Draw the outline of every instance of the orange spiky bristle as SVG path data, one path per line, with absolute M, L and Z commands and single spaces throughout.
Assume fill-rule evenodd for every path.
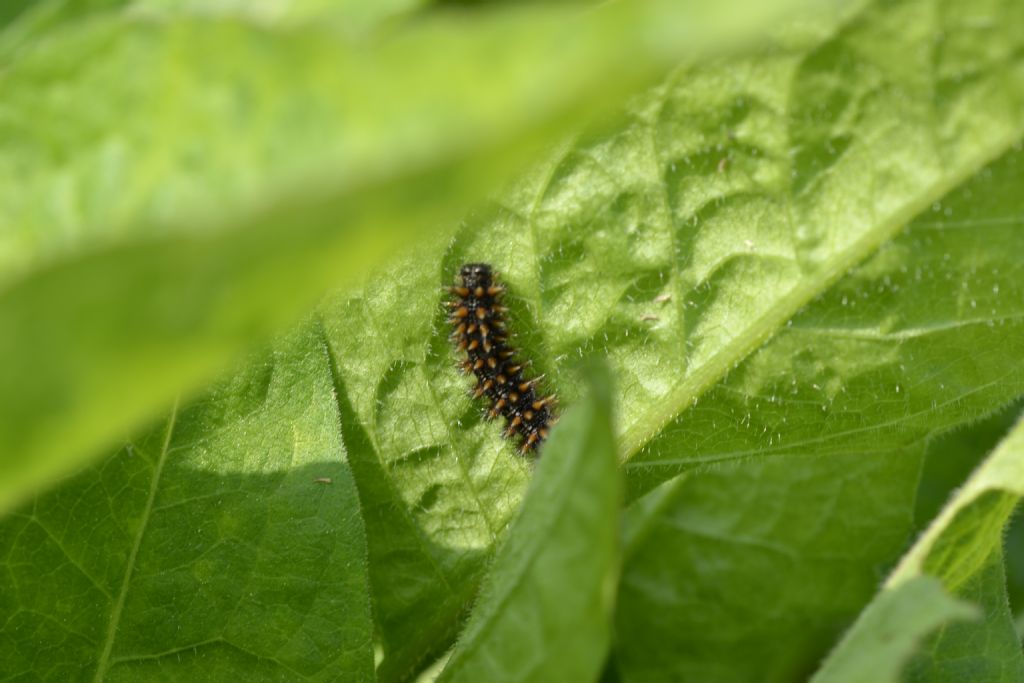
M 545 440 L 555 419 L 553 396 L 541 397 L 537 391 L 541 377 L 525 378 L 524 371 L 530 363 L 517 360 L 517 351 L 508 347 L 504 316 L 507 310 L 500 302 L 504 291 L 490 265 L 483 263 L 470 263 L 462 266 L 459 273 L 460 284 L 450 288 L 454 298 L 447 303 L 451 313 L 450 321 L 454 328 L 452 338 L 459 350 L 466 353 L 467 358 L 462 364 L 463 369 L 477 378 L 472 395 L 489 400 L 488 417 L 505 416 L 506 422 L 505 437 L 520 436 L 520 453 L 525 454 L 537 450 Z

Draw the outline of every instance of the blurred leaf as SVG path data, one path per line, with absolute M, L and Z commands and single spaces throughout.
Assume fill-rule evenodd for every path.
M 275 26 L 219 14 L 213 18 L 110 11 L 33 36 L 4 67 L 0 133 L 0 330 L 0 363 L 8 372 L 0 388 L 0 508 L 82 463 L 88 455 L 147 420 L 177 392 L 194 388 L 241 351 L 307 312 L 326 288 L 363 274 L 394 247 L 449 222 L 550 133 L 579 116 L 605 109 L 624 92 L 655 75 L 669 62 L 704 49 L 726 49 L 766 12 L 740 13 L 731 22 L 690 5 L 650 1 L 612 4 L 591 12 L 535 6 L 466 15 L 425 16 L 373 41 L 351 42 L 330 22 Z
M 188 15 L 212 17 L 221 16 L 232 16 L 275 25 L 315 22 L 331 22 L 334 27 L 346 34 L 357 35 L 378 25 L 381 21 L 427 4 L 426 0 L 190 0 L 133 0 L 132 9 L 151 16 L 175 16 Z
M 924 636 L 953 619 L 978 618 L 978 613 L 970 604 L 952 599 L 945 593 L 940 582 L 927 576 L 918 576 L 893 589 L 882 592 L 868 607 L 837 649 L 813 678 L 811 683 L 898 683 L 903 666 L 914 652 Z
M 12 53 L 51 33 L 82 22 L 129 11 L 133 16 L 164 20 L 175 17 L 218 18 L 233 18 L 275 27 L 292 26 L 312 22 L 327 23 L 346 36 L 359 37 L 391 19 L 425 4 L 424 0 L 35 0 L 28 2 L 9 0 L 0 6 L 0 30 L 6 22 L 14 24 L 0 34 L 0 55 Z
M 1005 555 L 1006 587 L 1010 605 L 1016 624 L 1018 639 L 1024 642 L 1024 512 L 1019 505 L 1009 525 L 1004 543 Z
M 903 611 L 898 618 L 882 623 L 876 615 L 912 585 L 921 582 L 921 577 L 935 577 L 947 593 L 981 604 L 984 620 L 975 622 L 958 622 L 947 625 L 919 652 L 907 670 L 906 681 L 1019 681 L 1024 674 L 1024 657 L 1006 601 L 1001 548 L 1002 530 L 1017 502 L 1024 493 L 1024 421 L 1020 422 L 956 495 L 902 560 L 883 590 L 826 663 L 820 681 L 863 680 L 838 676 L 841 664 L 859 662 L 860 667 L 875 659 L 879 650 L 870 643 L 878 638 L 907 637 L 920 632 L 921 606 L 917 612 Z M 932 614 L 931 628 L 942 621 Z M 895 675 L 882 680 L 898 680 Z
M 564 416 L 553 431 L 523 504 L 522 512 L 510 528 L 507 541 L 499 548 L 471 617 L 439 681 L 588 681 L 596 678 L 605 659 L 610 638 L 613 589 L 618 573 L 618 524 L 621 490 L 612 425 L 612 387 L 606 371 L 589 373 L 588 394 Z
M 28 8 L 34 4 L 34 0 L 11 0 L 0 5 L 0 30 L 8 24 L 14 21 Z
M 341 444 L 326 355 L 316 332 L 306 329 L 184 409 L 171 412 L 168 422 L 0 522 L 0 614 L 0 659 L 5 677 L 29 680 L 373 680 L 372 624 L 369 604 L 365 538 L 356 492 Z

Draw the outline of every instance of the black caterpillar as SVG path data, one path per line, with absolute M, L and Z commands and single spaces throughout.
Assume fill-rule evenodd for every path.
M 488 420 L 503 414 L 506 420 L 505 439 L 517 434 L 521 437 L 520 453 L 526 454 L 539 448 L 548 436 L 549 430 L 555 419 L 553 395 L 540 398 L 537 390 L 543 375 L 527 379 L 522 372 L 530 363 L 517 360 L 517 350 L 510 347 L 504 319 L 507 308 L 500 304 L 505 288 L 499 284 L 490 264 L 470 263 L 462 266 L 459 273 L 460 284 L 449 288 L 455 298 L 447 303 L 452 312 L 449 320 L 455 328 L 452 338 L 460 351 L 466 352 L 467 358 L 462 364 L 463 372 L 475 374 L 477 382 L 472 394 L 476 398 L 486 397 L 489 401 Z

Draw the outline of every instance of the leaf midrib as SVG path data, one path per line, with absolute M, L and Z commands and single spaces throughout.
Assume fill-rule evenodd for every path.
M 629 462 L 667 426 L 699 398 L 722 380 L 730 369 L 757 349 L 805 305 L 821 294 L 844 274 L 890 239 L 916 216 L 970 178 L 1009 149 L 1024 136 L 1024 125 L 978 149 L 975 154 L 962 164 L 958 172 L 945 175 L 919 195 L 917 199 L 909 201 L 876 226 L 866 232 L 846 249 L 837 253 L 808 275 L 706 363 L 682 380 L 623 433 L 620 440 L 624 462 Z
M 163 469 L 168 453 L 178 412 L 178 400 L 176 399 L 172 407 L 160 453 L 155 466 L 146 503 L 127 562 L 121 586 L 111 614 L 106 635 L 94 678 L 94 683 L 100 683 L 106 676 L 110 663 L 110 659 L 125 601 L 133 575 L 139 550 L 152 512 Z

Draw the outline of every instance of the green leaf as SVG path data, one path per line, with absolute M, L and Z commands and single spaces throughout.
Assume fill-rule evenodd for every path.
M 807 680 L 831 644 L 874 593 L 883 574 L 883 567 L 900 553 L 910 530 L 920 449 L 880 454 L 851 453 L 824 458 L 777 458 L 739 463 L 680 476 L 639 500 L 626 514 L 627 543 L 616 617 L 616 667 L 625 681 L 685 680 L 770 683 Z
M 951 598 L 943 589 L 939 581 L 927 576 L 917 576 L 891 590 L 884 591 L 868 607 L 840 645 L 814 677 L 811 683 L 897 683 L 904 666 L 925 635 L 953 619 L 978 618 L 978 610 L 968 603 Z
M 939 577 L 947 589 L 956 590 L 978 572 L 993 551 L 1001 548 L 999 532 L 1016 504 L 1016 499 L 1024 495 L 1024 421 L 1019 421 L 1015 427 L 947 505 L 903 559 L 889 580 L 888 585 L 895 586 L 919 574 L 929 574 Z
M 211 17 L 156 13 L 149 21 L 117 8 L 40 29 L 4 65 L 0 144 L 0 330 L 0 362 L 8 374 L 0 387 L 0 509 L 86 459 L 157 413 L 177 392 L 193 390 L 243 350 L 306 314 L 326 289 L 364 273 L 394 248 L 449 223 L 550 134 L 582 114 L 600 112 L 679 57 L 731 45 L 766 13 L 740 13 L 738 21 L 708 19 L 692 7 L 649 1 L 608 5 L 593 11 L 532 6 L 459 15 L 427 15 L 368 41 L 350 41 L 334 23 L 260 24 L 224 11 Z
M 510 318 L 520 346 L 567 405 L 579 395 L 573 368 L 582 356 L 605 356 L 618 375 L 624 434 L 677 415 L 625 464 L 632 498 L 678 473 L 732 462 L 719 476 L 699 470 L 685 487 L 709 492 L 699 514 L 712 535 L 725 528 L 789 551 L 766 563 L 764 575 L 799 567 L 805 573 L 778 597 L 778 614 L 797 614 L 787 624 L 767 617 L 748 628 L 748 600 L 719 602 L 716 590 L 749 598 L 755 570 L 740 547 L 707 548 L 707 563 L 678 571 L 679 585 L 707 586 L 696 607 L 678 617 L 697 637 L 719 632 L 698 621 L 706 614 L 746 647 L 761 648 L 780 680 L 796 671 L 808 676 L 869 597 L 908 539 L 923 438 L 977 418 L 1024 392 L 1022 238 L 1015 195 L 1022 178 L 1018 114 L 1006 104 L 1023 93 L 1013 52 L 1019 36 L 1002 32 L 1017 6 L 997 5 L 983 24 L 991 53 L 941 54 L 942 73 L 976 69 L 969 88 L 947 85 L 932 68 L 909 70 L 900 61 L 935 36 L 922 30 L 906 36 L 909 47 L 892 50 L 894 26 L 952 23 L 957 17 L 920 3 L 910 7 L 878 3 L 816 41 L 753 60 L 734 59 L 682 70 L 648 95 L 631 102 L 622 127 L 566 143 L 489 206 L 473 215 L 450 247 L 441 241 L 395 264 L 358 294 L 341 296 L 321 309 L 354 417 L 373 447 L 360 488 L 376 496 L 380 528 L 369 536 L 378 624 L 383 625 L 386 673 L 389 655 L 416 641 L 415 660 L 446 647 L 463 592 L 521 495 L 524 475 L 499 447 L 497 430 L 480 422 L 454 370 L 436 286 L 448 282 L 462 261 L 490 260 L 509 286 Z M 798 490 L 806 509 L 776 528 L 736 527 L 731 501 L 755 498 L 750 517 L 761 520 L 757 505 L 784 513 L 786 500 L 752 495 L 750 488 L 785 495 Z M 681 642 L 667 629 L 639 644 L 678 656 Z M 677 392 L 697 372 L 713 383 L 682 403 Z M 809 303 L 769 326 L 761 314 L 800 304 L 814 290 Z M 736 680 L 763 680 L 763 672 L 730 660 Z M 849 239 L 857 230 L 874 231 L 874 252 L 862 260 L 864 244 Z M 936 121 L 944 122 L 934 142 L 907 144 Z M 771 339 L 749 356 L 729 339 L 752 343 L 763 332 Z M 818 129 L 831 119 L 849 142 L 844 147 Z M 706 648 L 696 668 L 720 659 L 721 650 Z M 852 549 L 845 537 L 852 519 L 862 544 Z M 915 172 L 893 182 L 887 163 Z M 776 466 L 750 463 L 766 456 L 779 458 Z M 772 636 L 790 628 L 784 648 Z M 801 207 L 804 222 L 793 222 L 792 207 Z M 801 597 L 809 584 L 820 603 Z M 923 95 L 942 85 L 942 99 Z M 838 270 L 827 278 L 818 261 Z
M 136 0 L 131 3 L 134 9 L 150 16 L 181 16 L 185 15 L 238 17 L 265 24 L 282 25 L 294 25 L 312 22 L 332 22 L 339 30 L 355 35 L 376 27 L 384 20 L 427 4 L 425 0 L 200 0 Z
M 934 576 L 940 579 L 948 592 L 980 604 L 984 608 L 985 620 L 979 623 L 955 624 L 938 634 L 909 667 L 910 680 L 945 681 L 963 680 L 964 675 L 979 681 L 1016 681 L 1024 677 L 1024 657 L 1007 599 L 1002 547 L 1003 529 L 1024 492 L 1024 421 L 1020 421 L 937 517 L 897 567 L 886 585 L 897 586 L 921 574 Z
M 975 3 L 941 0 L 897 4 L 878 1 L 853 6 L 846 21 L 799 26 L 755 58 L 704 59 L 680 68 L 660 86 L 628 103 L 622 122 L 566 140 L 493 202 L 468 215 L 455 237 L 422 238 L 358 288 L 331 297 L 319 307 L 343 439 L 365 517 L 370 589 L 382 659 L 376 673 L 381 681 L 410 679 L 449 647 L 528 484 L 530 469 L 500 440 L 498 427 L 482 421 L 453 365 L 439 289 L 467 259 L 492 261 L 509 286 L 510 326 L 524 352 L 567 406 L 584 401 L 576 367 L 589 356 L 605 357 L 615 373 L 629 499 L 629 540 L 610 675 L 642 679 L 668 670 L 696 680 L 755 681 L 806 680 L 908 543 L 924 438 L 976 419 L 1024 394 L 1024 236 L 1018 193 L 1024 179 L 1021 5 L 1007 0 Z M 112 240 L 90 257 L 115 272 L 131 262 L 140 276 L 166 278 L 165 307 L 107 306 L 122 340 L 94 334 L 95 357 L 81 353 L 40 311 L 91 313 L 67 293 L 88 289 L 89 279 L 63 262 L 51 267 L 67 279 L 23 309 L 18 331 L 51 325 L 26 346 L 55 366 L 50 385 L 79 386 L 69 368 L 94 367 L 97 388 L 133 362 L 134 373 L 112 405 L 99 390 L 75 395 L 99 430 L 127 429 L 125 406 L 140 410 L 184 381 L 180 361 L 190 359 L 189 387 L 240 346 L 286 322 L 331 279 L 374 266 L 374 229 L 416 229 L 460 211 L 510 159 L 486 154 L 533 141 L 592 101 L 589 88 L 540 121 L 519 122 L 452 156 L 418 157 L 380 129 L 383 157 L 409 173 L 370 193 L 298 185 L 265 209 L 245 204 L 264 189 L 289 187 L 280 175 L 246 185 L 223 170 L 266 169 L 264 162 L 210 167 L 167 192 L 197 192 L 184 206 L 239 228 L 183 227 L 178 213 L 158 237 L 132 222 L 85 229 L 61 259 L 73 260 L 103 232 Z M 959 660 L 984 673 L 1009 662 L 995 579 L 1000 558 L 990 553 L 957 590 L 993 612 L 985 647 L 941 635 L 911 669 L 926 675 Z M 161 332 L 161 354 L 136 358 L 138 316 L 167 316 L 190 313 L 178 335 Z M 203 268 L 156 268 L 176 256 L 168 241 L 185 240 L 210 277 L 187 291 L 197 308 L 180 306 L 181 282 Z M 350 199 L 358 210 L 342 245 L 333 221 Z M 17 399 L 63 403 L 62 394 L 25 385 Z M 99 302 L 123 302 L 134 290 L 111 278 Z M 505 657 L 522 640 L 468 639 Z M 312 134 L 291 162 L 332 150 Z M 56 429 L 45 437 L 70 448 L 85 438 Z M 238 300 L 217 298 L 218 286 L 238 279 Z M 319 34 L 302 24 L 282 33 L 288 39 Z M 25 458 L 16 467 L 50 467 L 45 458 Z M 213 34 L 235 23 L 198 21 Z M 202 354 L 186 343 L 199 328 Z M 223 214 L 202 201 L 223 196 Z M 295 132 L 285 125 L 273 129 L 287 142 Z M 55 45 L 77 34 L 78 28 L 52 37 Z M 513 89 L 506 104 L 531 100 Z M 564 88 L 556 72 L 542 87 Z M 533 603 L 508 602 L 508 615 Z M 27 282 L 44 272 L 34 261 Z
M 967 428 L 954 431 L 930 442 L 914 514 L 920 528 L 924 529 L 974 470 L 996 446 L 1001 438 L 1007 435 L 1024 411 L 1024 402 L 1018 400 L 1005 409 Z M 1020 612 L 1024 601 L 1024 526 L 1019 505 L 1016 512 L 1008 524 L 1002 545 L 1004 569 L 999 568 L 999 558 L 993 557 L 990 568 L 992 585 L 977 592 L 971 599 L 983 604 L 994 614 L 1005 612 L 1007 597 L 1017 626 L 1018 640 L 1022 637 Z M 1006 594 L 998 585 L 1006 581 Z
M 696 472 L 684 480 L 651 525 L 658 532 L 625 561 L 622 605 L 638 604 L 621 612 L 620 631 L 629 634 L 642 622 L 648 629 L 620 644 L 619 667 L 654 667 L 663 658 L 698 679 L 709 666 L 727 666 L 729 673 L 715 672 L 723 680 L 789 680 L 799 672 L 808 675 L 830 640 L 868 598 L 883 566 L 894 558 L 911 526 L 917 458 L 900 450 L 928 433 L 987 412 L 1020 392 L 1021 342 L 1017 323 L 1023 294 L 1012 283 L 1019 277 L 1020 227 L 1005 219 L 1010 186 L 1019 183 L 1021 156 L 1015 153 L 993 165 L 942 203 L 965 222 L 937 220 L 927 214 L 794 319 L 790 326 L 730 375 L 725 386 L 703 399 L 689 414 L 693 423 L 678 427 L 679 442 L 708 460 L 730 463 L 725 471 Z M 788 581 L 771 587 L 774 609 L 751 624 L 748 606 L 768 589 L 759 583 L 781 575 Z M 668 595 L 688 606 L 652 623 L 647 617 Z M 760 652 L 745 664 L 727 660 L 722 651 L 738 641 L 745 652 Z M 754 542 L 776 551 L 758 564 L 747 545 Z M 751 457 L 784 456 L 770 469 L 750 462 Z M 728 501 L 742 500 L 751 513 L 742 517 Z M 782 522 L 772 515 L 776 509 L 792 510 Z M 803 453 L 828 457 L 812 461 L 796 459 Z M 694 551 L 693 537 L 712 539 Z M 822 536 L 806 546 L 809 529 Z M 891 504 L 880 508 L 883 493 Z
M 596 678 L 605 659 L 611 631 L 611 612 L 619 561 L 618 524 L 621 490 L 612 425 L 612 387 L 606 371 L 589 373 L 588 394 L 563 417 L 552 433 L 519 515 L 497 553 L 471 617 L 439 681 L 588 681 Z
M 1024 410 L 1024 401 L 1018 400 L 979 421 L 929 441 L 915 505 L 916 525 L 922 532 L 969 476 L 1012 428 Z
M 114 455 L 5 518 L 0 525 L 0 579 L 0 659 L 7 677 L 44 680 L 328 680 L 373 680 L 372 624 L 368 594 L 365 539 L 356 490 L 342 448 L 326 355 L 318 332 L 309 329 L 294 335 L 189 406 L 173 411 L 167 421 Z
M 1021 154 L 1013 153 L 985 170 L 937 207 L 962 220 L 924 214 L 907 231 L 837 283 L 688 413 L 691 422 L 674 428 L 676 443 L 706 462 L 725 462 L 725 470 L 697 471 L 660 489 L 629 516 L 643 540 L 628 550 L 620 599 L 618 665 L 628 679 L 670 667 L 681 676 L 743 681 L 788 680 L 809 675 L 832 640 L 870 596 L 885 564 L 894 560 L 911 527 L 919 448 L 903 445 L 990 410 L 1020 392 L 1022 348 L 1019 327 L 1023 294 L 1014 284 L 1020 276 L 1021 230 L 1014 219 L 1006 219 L 1013 195 L 1009 188 L 1021 182 Z M 781 456 L 776 464 L 755 464 L 752 457 Z M 727 658 L 737 648 L 753 655 L 738 662 Z M 640 510 L 654 505 L 648 520 Z M 810 461 L 793 456 L 818 454 Z
M 384 656 L 377 673 L 381 681 L 404 680 L 421 664 L 448 648 L 478 587 L 480 577 L 493 545 L 516 513 L 531 471 L 526 461 L 511 455 L 492 423 L 484 423 L 467 395 L 464 376 L 454 369 L 436 270 L 443 243 L 397 261 L 391 271 L 372 281 L 357 294 L 343 294 L 328 301 L 320 309 L 333 362 L 344 437 L 358 486 L 367 524 L 374 608 Z
M 347 35 L 358 36 L 378 27 L 385 21 L 425 4 L 422 0 L 243 0 L 45 0 L 38 2 L 11 0 L 0 9 L 0 29 L 5 22 L 18 20 L 0 36 L 0 53 L 11 52 L 48 34 L 82 22 L 120 13 L 126 9 L 149 20 L 176 17 L 220 18 L 237 19 L 267 26 L 284 27 L 313 22 L 327 22 Z
M 647 280 L 638 292 L 637 268 L 623 268 L 621 278 L 601 272 L 607 306 L 622 297 L 661 318 L 649 329 L 626 319 L 612 350 L 634 379 L 624 382 L 624 435 L 630 496 L 691 467 L 759 455 L 808 452 L 827 454 L 862 449 L 867 436 L 874 451 L 915 442 L 945 425 L 985 413 L 1022 393 L 1024 373 L 1020 329 L 1024 296 L 1019 288 L 1020 214 L 1012 188 L 1019 184 L 1024 70 L 1021 33 L 1008 27 L 1024 19 L 1020 3 L 893 3 L 875 2 L 814 49 L 771 61 L 737 65 L 709 74 L 685 74 L 653 109 L 706 124 L 691 132 L 662 113 L 644 131 L 653 140 L 651 177 L 666 179 L 663 188 L 637 181 L 653 211 L 628 219 L 638 228 L 633 242 L 649 233 L 675 249 L 628 252 L 647 257 Z M 601 349 L 608 332 L 595 317 L 593 328 L 580 334 Z M 651 381 L 665 365 L 682 369 L 670 379 Z M 564 279 L 584 277 L 577 265 L 569 264 Z M 954 44 L 935 46 L 938 35 L 957 35 Z M 656 308 L 653 297 L 671 294 L 671 302 Z M 870 254 L 853 278 L 842 276 Z M 718 159 L 728 160 L 723 173 L 712 173 Z M 985 29 L 969 20 L 987 15 Z M 769 337 L 773 342 L 747 359 Z
M 4 3 L 0 10 L 0 30 L 8 24 L 14 21 L 27 9 L 33 5 L 32 0 L 11 0 L 11 2 Z
M 1007 683 L 1024 679 L 1024 658 L 1013 618 L 1008 606 L 1003 554 L 998 547 L 970 579 L 955 591 L 955 595 L 981 611 L 983 619 L 948 623 L 930 637 L 907 667 L 905 680 L 913 682 L 930 682 L 953 683 L 964 680 L 998 683 Z
M 1024 658 L 1006 602 L 1005 583 L 1002 566 L 1002 529 L 1024 491 L 1024 421 L 1020 422 L 955 496 L 901 561 L 882 591 L 825 664 L 818 681 L 859 680 L 847 666 L 865 667 L 877 657 L 878 649 L 869 644 L 877 639 L 895 636 L 906 640 L 896 664 L 901 664 L 910 653 L 906 646 L 923 633 L 961 613 L 963 608 L 949 609 L 952 600 L 946 593 L 982 604 L 984 621 L 952 623 L 933 637 L 907 668 L 907 681 L 1017 681 L 1024 675 Z M 889 609 L 924 579 L 933 576 L 932 586 L 941 586 L 945 593 L 938 601 L 947 605 L 946 613 L 936 612 L 923 625 L 921 611 L 904 611 L 883 623 L 876 615 Z M 887 678 L 874 680 L 899 680 L 895 673 Z

